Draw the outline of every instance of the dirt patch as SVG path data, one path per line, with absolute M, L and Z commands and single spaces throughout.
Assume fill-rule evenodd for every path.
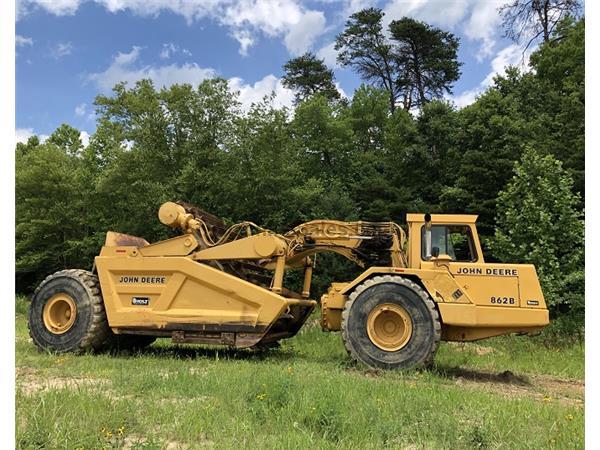
M 147 442 L 147 438 L 144 437 L 139 435 L 133 434 L 126 436 L 123 440 L 122 450 L 132 450 L 134 447 L 143 445 Z
M 16 368 L 16 383 L 17 389 L 21 390 L 27 397 L 42 392 L 53 389 L 78 389 L 84 387 L 101 387 L 110 384 L 110 380 L 95 378 L 73 377 L 52 377 L 46 376 L 42 377 L 37 371 L 29 368 Z
M 474 348 L 475 352 L 478 356 L 481 356 L 496 352 L 496 351 L 494 348 L 490 347 L 479 346 L 475 346 Z
M 562 403 L 583 405 L 585 397 L 585 384 L 584 380 L 580 380 L 562 379 L 545 375 L 533 375 L 531 378 L 534 385 L 540 390 L 546 394 L 545 400 L 548 401 L 557 400 Z
M 584 406 L 584 380 L 567 380 L 544 375 L 534 375 L 530 376 L 518 375 L 508 371 L 498 373 L 454 368 L 438 373 L 443 377 L 453 379 L 455 384 L 484 390 L 489 392 L 493 392 L 509 398 L 530 397 L 546 402 L 558 401 L 563 404 L 573 406 Z
M 168 441 L 165 446 L 165 450 L 186 450 L 190 447 L 188 446 L 190 445 L 176 441 Z

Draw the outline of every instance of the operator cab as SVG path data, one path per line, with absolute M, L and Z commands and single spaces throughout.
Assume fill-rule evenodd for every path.
M 475 223 L 478 215 L 452 214 L 407 214 L 407 221 L 409 233 L 409 245 L 407 249 L 408 257 L 408 266 L 412 268 L 420 268 L 422 262 L 428 262 L 438 260 L 467 263 L 485 263 Z

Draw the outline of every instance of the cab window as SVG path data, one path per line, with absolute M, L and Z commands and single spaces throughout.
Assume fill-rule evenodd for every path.
M 453 261 L 468 262 L 475 262 L 477 258 L 471 232 L 469 227 L 464 225 L 431 225 L 431 240 L 432 254 L 448 254 Z M 423 225 L 421 234 L 422 252 L 422 259 L 427 261 L 431 257 L 426 257 L 425 238 L 426 227 Z

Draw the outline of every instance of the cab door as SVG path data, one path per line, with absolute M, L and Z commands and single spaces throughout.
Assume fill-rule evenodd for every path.
M 481 253 L 481 247 L 475 238 L 476 232 L 474 224 L 457 224 L 439 225 L 431 225 L 431 233 L 432 257 L 428 258 L 424 247 L 421 255 L 423 260 L 435 263 L 435 255 L 448 255 L 447 268 L 461 288 L 476 305 L 487 306 L 520 307 L 518 266 L 513 264 L 486 264 Z M 424 235 L 421 242 L 425 242 Z

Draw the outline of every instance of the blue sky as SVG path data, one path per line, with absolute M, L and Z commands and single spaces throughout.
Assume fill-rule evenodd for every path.
M 289 58 L 312 50 L 334 68 L 339 88 L 350 97 L 361 81 L 352 71 L 335 66 L 334 40 L 351 13 L 369 6 L 378 6 L 386 12 L 385 21 L 409 16 L 453 32 L 460 38 L 459 60 L 463 62 L 461 79 L 455 84 L 451 99 L 459 107 L 469 104 L 490 84 L 494 74 L 502 71 L 506 65 L 522 63 L 522 53 L 519 47 L 503 38 L 497 8 L 507 0 L 318 0 L 312 1 L 282 0 L 17 0 L 16 45 L 16 140 L 24 140 L 32 134 L 47 136 L 63 122 L 82 130 L 84 142 L 95 129 L 93 101 L 98 93 L 108 94 L 115 82 L 126 81 L 130 84 L 141 78 L 152 78 L 157 86 L 186 82 L 195 84 L 208 77 L 219 76 L 228 79 L 231 87 L 240 91 L 240 100 L 245 107 L 275 90 L 277 105 L 291 105 L 292 93 L 281 86 L 282 66 Z

